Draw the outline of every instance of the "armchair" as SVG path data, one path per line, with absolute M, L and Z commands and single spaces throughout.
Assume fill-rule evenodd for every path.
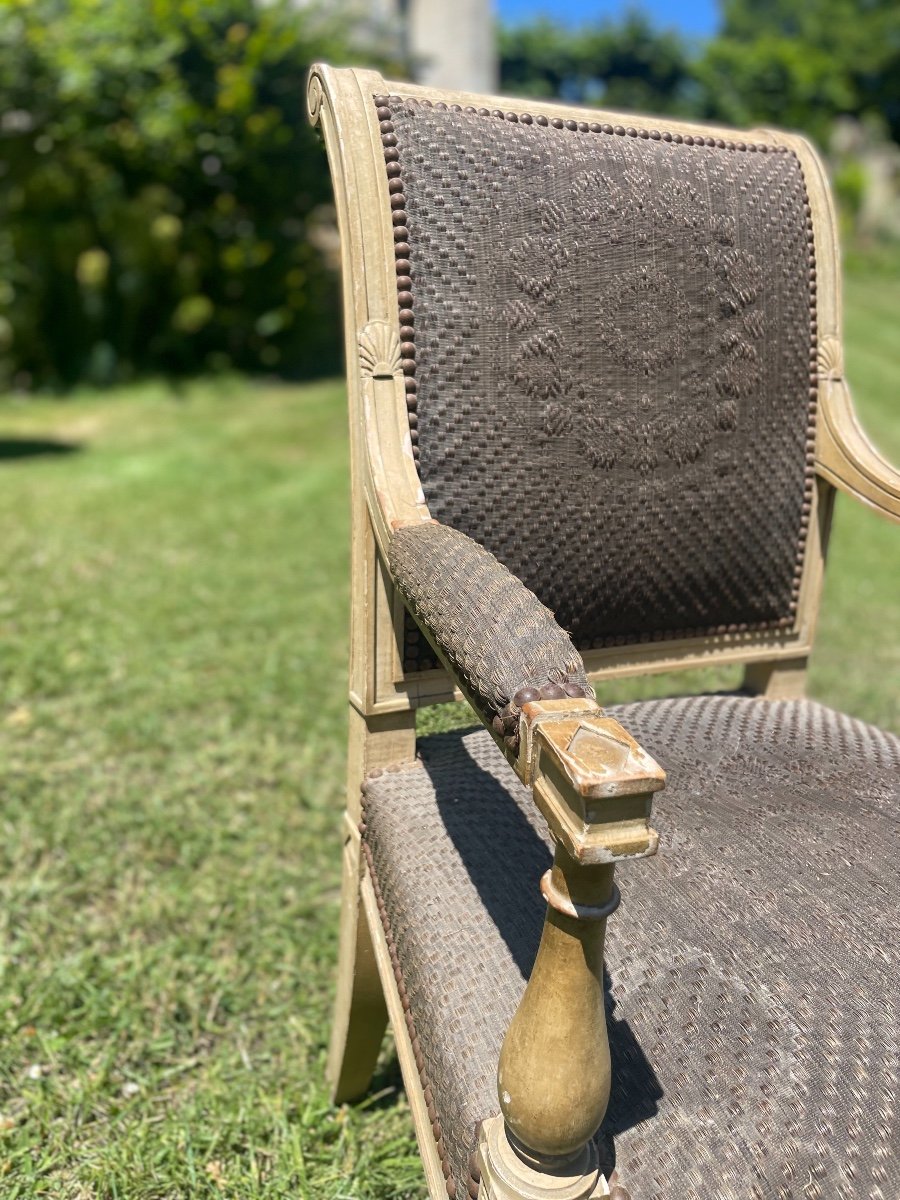
M 820 162 L 803 138 L 770 130 L 736 131 L 388 83 L 372 72 L 313 67 L 308 110 L 328 149 L 342 242 L 352 469 L 352 601 L 348 781 L 338 987 L 329 1071 L 337 1102 L 364 1094 L 390 1018 L 431 1195 L 487 1200 L 886 1199 L 900 1195 L 896 1108 L 900 975 L 894 951 L 900 740 L 803 698 L 805 662 L 812 645 L 835 487 L 900 521 L 900 478 L 861 435 L 843 378 L 834 216 Z M 724 662 L 746 665 L 743 691 L 599 708 L 593 686 L 613 676 Z M 416 709 L 448 698 L 467 699 L 485 728 L 416 740 Z

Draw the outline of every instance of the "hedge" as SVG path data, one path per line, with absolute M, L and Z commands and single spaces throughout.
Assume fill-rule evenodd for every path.
M 342 37 L 320 9 L 248 0 L 5 0 L 0 17 L 0 386 L 61 388 L 82 380 L 104 384 L 149 371 L 182 374 L 211 369 L 265 370 L 294 375 L 333 370 L 338 360 L 334 274 L 317 246 L 316 229 L 328 227 L 329 186 L 323 156 L 304 114 L 306 68 L 315 57 L 342 58 Z

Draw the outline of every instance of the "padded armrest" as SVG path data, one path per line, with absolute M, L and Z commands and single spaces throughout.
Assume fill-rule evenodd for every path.
M 435 522 L 401 527 L 391 538 L 389 566 L 395 582 L 413 615 L 470 700 L 498 737 L 505 738 L 511 750 L 518 744 L 519 710 L 528 702 L 592 696 L 582 660 L 567 633 L 560 628 L 551 611 L 487 550 L 458 530 Z

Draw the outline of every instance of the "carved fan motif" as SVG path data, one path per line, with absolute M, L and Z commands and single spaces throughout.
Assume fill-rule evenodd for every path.
M 402 370 L 402 364 L 399 337 L 387 322 L 376 321 L 368 323 L 358 336 L 358 342 L 361 372 L 374 378 L 391 378 Z
M 833 336 L 827 336 L 819 342 L 817 357 L 818 373 L 820 378 L 828 380 L 836 380 L 843 378 L 842 350 L 839 340 Z

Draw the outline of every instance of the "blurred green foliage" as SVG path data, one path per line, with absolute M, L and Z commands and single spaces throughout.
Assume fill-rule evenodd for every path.
M 333 370 L 337 364 L 336 281 L 316 244 L 316 224 L 331 196 L 323 156 L 304 117 L 305 71 L 313 57 L 341 59 L 343 37 L 320 9 L 248 0 L 4 0 L 0 16 L 0 386 L 61 387 L 81 379 L 105 384 L 149 370 L 181 374 L 208 368 L 268 369 L 289 375 Z
M 620 20 L 578 27 L 557 25 L 545 19 L 504 29 L 501 36 L 502 89 L 534 95 L 559 95 L 570 100 L 639 111 L 672 112 L 745 126 L 759 122 L 800 129 L 824 142 L 836 115 L 880 115 L 894 140 L 900 140 L 900 18 L 895 0 L 723 0 L 721 31 L 700 46 L 694 46 L 674 31 L 656 28 L 639 12 L 630 12 Z
M 803 130 L 823 142 L 835 117 L 839 115 L 865 116 L 878 114 L 885 122 L 893 140 L 900 140 L 900 11 L 895 0 L 723 0 L 723 24 L 719 35 L 708 42 L 696 66 L 703 115 L 741 125 L 762 121 Z
M 544 17 L 529 23 L 501 29 L 500 46 L 502 89 L 511 93 L 544 97 L 560 97 L 574 103 L 601 103 L 610 108 L 668 112 L 691 106 L 692 64 L 686 44 L 676 32 L 658 30 L 640 12 L 631 12 L 620 21 L 585 26 L 579 29 L 558 24 Z
M 334 226 L 327 166 L 304 115 L 305 71 L 313 59 L 367 61 L 392 55 L 391 28 L 338 0 L 0 0 L 0 388 L 59 389 L 80 381 L 102 384 L 160 371 L 173 375 L 232 369 L 300 376 L 335 371 L 339 362 Z M 759 122 L 803 129 L 825 146 L 837 115 L 859 117 L 877 149 L 885 133 L 900 141 L 900 20 L 893 0 L 723 0 L 721 29 L 714 38 L 695 45 L 632 10 L 618 20 L 575 28 L 543 19 L 499 30 L 502 90 L 637 111 L 681 114 L 742 125 Z M 837 164 L 837 187 L 847 229 L 880 222 L 867 203 L 870 170 L 848 153 Z

